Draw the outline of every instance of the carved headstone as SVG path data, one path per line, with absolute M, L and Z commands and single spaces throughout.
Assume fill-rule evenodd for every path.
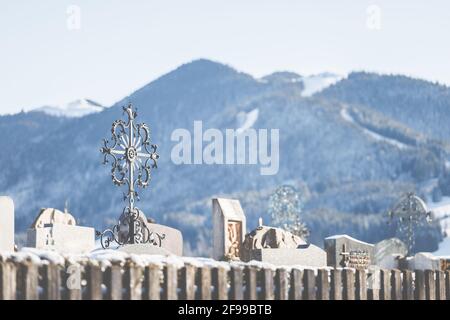
M 322 267 L 326 266 L 326 254 L 324 250 L 312 244 L 308 244 L 301 238 L 287 231 L 277 228 L 264 226 L 260 226 L 246 235 L 242 248 L 241 257 L 243 261 L 248 261 L 253 260 L 270 263 L 276 265 L 298 265 L 314 267 Z
M 75 220 L 73 216 L 67 212 L 63 212 L 52 208 L 42 209 L 42 210 L 27 232 L 27 246 L 39 249 L 49 250 L 64 253 L 70 253 L 81 254 L 91 252 L 95 247 L 95 229 L 87 227 L 76 226 Z
M 0 199 L 0 251 L 14 251 L 14 204 L 11 198 L 5 196 L 1 196 Z
M 373 262 L 373 257 L 374 245 L 353 238 L 347 235 L 336 235 L 325 239 L 324 245 L 327 256 L 327 265 L 334 267 L 349 267 L 359 269 L 367 269 Z
M 374 259 L 372 264 L 376 265 L 382 268 L 389 269 L 396 269 L 400 267 L 399 264 L 401 259 L 407 256 L 408 250 L 407 245 L 397 238 L 392 238 L 390 239 L 386 239 L 375 244 L 374 249 Z
M 285 248 L 296 249 L 301 245 L 305 245 L 306 243 L 303 239 L 287 231 L 273 227 L 261 226 L 246 235 L 243 246 L 247 250 L 259 249 L 274 248 Z
M 418 252 L 415 256 L 408 259 L 408 269 L 413 270 L 431 270 L 450 271 L 450 257 L 446 256 L 436 256 L 431 253 L 425 252 Z
M 217 198 L 212 200 L 213 210 L 213 258 L 217 260 L 239 260 L 241 248 L 246 231 L 246 219 L 239 201 L 232 199 Z

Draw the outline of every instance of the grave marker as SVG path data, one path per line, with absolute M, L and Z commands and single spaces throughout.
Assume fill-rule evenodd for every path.
M 221 198 L 216 198 L 212 200 L 213 208 L 212 212 L 213 218 L 213 258 L 217 260 L 227 259 L 228 260 L 240 260 L 241 248 L 246 231 L 246 218 L 239 201 L 238 200 Z
M 14 251 L 14 204 L 12 199 L 5 196 L 1 196 L 0 199 L 0 251 Z
M 372 264 L 373 258 L 374 245 L 355 239 L 347 235 L 335 235 L 337 236 L 332 236 L 325 239 L 324 245 L 327 257 L 327 265 L 335 267 L 348 267 L 358 269 L 367 269 Z

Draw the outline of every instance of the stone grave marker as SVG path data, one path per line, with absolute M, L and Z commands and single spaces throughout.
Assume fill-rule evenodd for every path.
M 427 252 L 420 252 L 415 254 L 415 256 L 410 258 L 407 260 L 408 264 L 407 265 L 408 269 L 413 270 L 431 270 L 450 271 L 450 256 L 436 256 L 431 253 Z
M 407 245 L 397 238 L 392 238 L 383 240 L 375 244 L 374 249 L 374 259 L 372 264 L 376 265 L 382 268 L 389 269 L 395 269 L 399 268 L 400 260 L 407 256 L 408 250 Z
M 14 205 L 13 201 L 10 197 L 2 196 L 0 198 L 0 251 L 14 251 Z
M 173 254 L 179 256 L 183 256 L 183 238 L 180 230 L 148 221 L 142 213 L 140 220 L 145 226 L 148 233 L 149 241 L 142 243 L 129 244 L 119 247 L 120 251 L 137 254 L 153 254 L 168 255 Z M 125 239 L 128 228 L 125 228 L 125 234 L 123 236 Z
M 212 209 L 213 221 L 213 258 L 217 260 L 239 260 L 242 246 L 246 231 L 246 218 L 242 208 L 238 200 L 221 198 L 216 198 L 212 200 L 213 211 Z
M 324 245 L 327 256 L 327 265 L 334 267 L 349 267 L 359 269 L 367 269 L 373 262 L 374 245 L 353 238 L 347 235 L 336 235 L 326 238 L 325 237 Z
M 62 212 L 56 209 L 51 208 L 47 208 L 41 210 L 38 216 L 27 232 L 27 246 L 39 249 L 50 250 L 65 253 L 72 253 L 79 254 L 88 253 L 95 248 L 95 229 L 88 227 L 77 226 L 74 218 L 69 212 Z
M 326 252 L 322 249 L 312 244 L 308 244 L 301 238 L 287 231 L 277 228 L 260 225 L 246 236 L 243 244 L 241 257 L 243 261 L 247 261 L 253 260 L 270 263 L 276 265 L 300 265 L 314 267 L 322 267 L 326 266 Z

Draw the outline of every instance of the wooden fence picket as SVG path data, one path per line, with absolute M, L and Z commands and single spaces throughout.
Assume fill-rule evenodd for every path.
M 0 300 L 16 300 L 16 292 L 17 288 L 16 279 L 16 266 L 13 262 L 9 261 L 0 261 Z
M 432 270 L 425 270 L 425 299 L 428 300 L 436 300 L 436 293 L 435 276 L 435 272 Z
M 42 277 L 43 299 L 46 300 L 60 300 L 61 298 L 60 288 L 61 284 L 61 273 L 60 266 L 51 262 L 49 262 L 43 266 L 42 271 Z
M 395 269 L 391 270 L 391 299 L 394 300 L 402 300 L 403 298 L 402 285 L 401 275 L 401 271 L 399 270 Z
M 316 298 L 316 281 L 315 277 L 314 270 L 309 269 L 305 269 L 303 272 L 303 284 L 304 290 L 303 299 L 308 300 L 315 300 Z
M 204 266 L 198 269 L 199 276 L 198 277 L 198 299 L 203 300 L 210 300 L 212 296 L 211 293 L 211 268 L 208 266 Z
M 142 267 L 133 263 L 129 263 L 126 267 L 124 277 L 125 275 L 125 290 L 126 294 L 125 298 L 128 300 L 142 300 L 142 286 L 144 278 L 144 271 Z
M 163 296 L 164 300 L 177 300 L 178 296 L 177 292 L 178 284 L 178 271 L 176 266 L 168 264 L 164 266 L 164 285 Z
M 212 270 L 212 285 L 214 289 L 213 299 L 218 300 L 227 300 L 228 298 L 228 270 L 221 266 L 217 266 L 219 267 L 213 267 Z
M 358 300 L 367 300 L 367 274 L 365 270 L 356 270 L 355 277 L 355 290 L 356 288 L 355 299 Z
M 261 299 L 266 300 L 273 300 L 274 298 L 274 274 L 273 270 L 268 268 L 269 269 L 261 269 L 259 272 L 261 280 Z
M 112 300 L 121 300 L 122 298 L 122 287 L 123 283 L 122 274 L 122 267 L 118 264 L 113 264 L 107 268 L 105 273 L 107 291 L 107 299 Z
M 445 272 L 443 271 L 436 271 L 436 299 L 439 300 L 446 300 L 445 280 Z
M 328 270 L 326 269 L 320 269 L 318 270 L 317 281 L 317 290 L 318 290 L 317 294 L 317 298 L 320 300 L 329 300 L 330 298 L 330 292 L 329 279 L 330 275 Z
M 290 294 L 289 292 L 290 299 L 295 300 L 300 300 L 302 299 L 303 291 L 303 274 L 302 270 L 297 269 L 293 269 L 291 270 L 290 283 Z
M 241 300 L 244 298 L 243 277 L 243 271 L 242 267 L 238 266 L 234 266 L 231 268 L 230 275 L 230 280 L 231 284 L 230 293 L 230 299 L 235 300 Z
M 425 280 L 424 271 L 422 270 L 415 270 L 414 289 L 415 287 L 415 300 L 424 300 L 426 299 L 425 288 Z
M 331 299 L 334 300 L 342 300 L 343 296 L 342 295 L 342 270 L 340 269 L 334 269 L 332 270 L 331 271 Z
M 342 278 L 343 282 L 343 299 L 346 300 L 355 300 L 355 272 L 351 269 L 344 269 Z
M 414 296 L 413 277 L 413 272 L 409 270 L 405 270 L 401 273 L 403 273 L 403 279 L 402 283 L 403 289 L 403 299 L 406 300 L 414 300 Z

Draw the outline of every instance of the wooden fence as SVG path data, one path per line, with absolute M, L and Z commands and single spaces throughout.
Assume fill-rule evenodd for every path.
M 351 300 L 410 300 L 414 299 L 427 300 L 450 300 L 450 271 L 415 270 L 417 271 L 381 270 L 377 273 L 348 269 L 275 269 L 259 268 L 253 265 L 230 265 L 229 269 L 222 266 L 195 266 L 190 264 L 172 265 L 149 264 L 144 266 L 129 262 L 125 264 L 112 264 L 102 267 L 96 261 L 89 261 L 84 264 L 71 264 L 66 262 L 65 266 L 51 263 L 37 264 L 30 261 L 6 261 L 0 262 L 0 299 L 84 299 L 88 300 L 101 299 L 186 299 L 206 299 L 232 300 L 246 299 Z

